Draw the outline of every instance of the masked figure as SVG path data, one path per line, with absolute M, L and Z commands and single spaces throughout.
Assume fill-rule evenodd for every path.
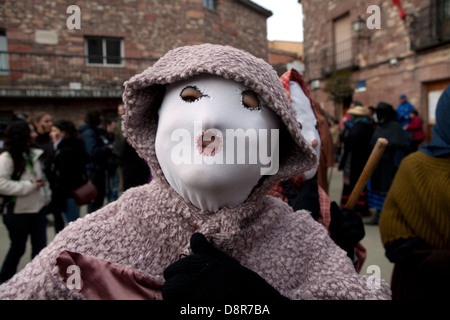
M 267 297 L 279 295 L 289 299 L 390 299 L 389 285 L 382 280 L 375 287 L 369 276 L 358 274 L 344 251 L 335 244 L 324 227 L 315 221 L 307 211 L 294 212 L 286 203 L 266 194 L 275 182 L 307 172 L 317 166 L 317 156 L 305 138 L 276 73 L 268 63 L 245 52 L 228 46 L 205 44 L 178 48 L 170 51 L 151 67 L 126 82 L 123 97 L 125 108 L 123 126 L 126 138 L 150 167 L 154 179 L 149 184 L 127 190 L 118 200 L 89 215 L 70 224 L 24 269 L 0 288 L 0 298 L 58 298 L 81 299 L 149 298 L 184 297 L 178 281 L 189 274 L 190 267 L 197 262 L 200 269 L 208 263 L 210 272 L 205 282 L 193 280 L 187 291 L 200 298 L 208 295 L 212 299 L 237 295 L 241 288 L 262 288 Z M 223 272 L 226 279 L 239 281 L 221 282 Z M 98 289 L 94 283 L 103 283 L 103 290 Z

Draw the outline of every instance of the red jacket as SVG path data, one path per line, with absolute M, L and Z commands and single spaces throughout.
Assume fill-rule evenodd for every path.
M 407 127 L 408 132 L 414 134 L 411 140 L 416 141 L 420 140 L 424 140 L 426 137 L 423 128 L 422 124 L 422 120 L 418 117 L 413 117 L 415 118 L 411 118 L 411 120 L 408 126 Z

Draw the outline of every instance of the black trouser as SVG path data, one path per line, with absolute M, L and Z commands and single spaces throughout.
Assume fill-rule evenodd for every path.
M 25 214 L 9 213 L 3 216 L 3 221 L 7 228 L 11 244 L 2 266 L 0 273 L 0 284 L 11 278 L 16 272 L 21 258 L 25 252 L 28 235 L 32 236 L 31 237 L 32 252 L 31 256 L 32 260 L 47 244 L 46 225 L 47 223 L 45 213 L 42 209 L 39 213 L 31 214 Z

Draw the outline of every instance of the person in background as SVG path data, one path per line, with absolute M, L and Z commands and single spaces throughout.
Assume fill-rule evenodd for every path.
M 107 202 L 112 202 L 118 199 L 119 193 L 119 186 L 118 163 L 118 156 L 115 152 L 115 143 L 114 145 L 115 138 L 115 134 L 114 129 L 116 125 L 115 121 L 111 119 L 106 119 L 105 123 L 106 127 L 104 134 L 104 142 L 107 146 L 111 145 L 113 150 L 107 159 L 106 174 L 106 187 L 105 194 Z
M 410 117 L 410 113 L 415 109 L 413 105 L 408 101 L 406 95 L 402 93 L 399 97 L 400 103 L 397 107 L 397 118 L 400 123 L 402 127 L 404 127 L 409 124 L 411 118 Z M 407 132 L 405 129 L 405 134 L 407 134 Z
M 321 148 L 320 153 L 317 182 L 323 188 L 326 193 L 328 193 L 330 182 L 330 177 L 328 174 L 328 169 L 334 167 L 334 160 L 333 139 L 329 124 L 321 107 L 319 103 L 315 102 L 313 104 L 317 120 L 317 128 L 320 134 L 320 138 L 321 142 L 320 147 Z
M 369 117 L 370 115 L 371 122 L 374 128 L 375 128 L 376 124 L 375 119 L 375 112 L 376 108 L 372 105 L 368 107 Z
M 38 147 L 44 151 L 42 156 L 44 173 L 48 176 L 50 175 L 50 169 L 53 158 L 54 152 L 53 142 L 50 136 L 51 129 L 53 124 L 53 119 L 51 114 L 46 112 L 41 112 L 32 118 L 32 124 L 37 132 L 37 136 L 35 142 Z M 54 224 L 55 234 L 62 230 L 64 226 L 64 222 L 60 212 L 57 210 L 55 210 L 50 206 L 46 208 L 48 214 L 52 214 L 54 220 Z
M 120 156 L 120 160 L 122 164 L 123 176 L 123 190 L 124 192 L 129 189 L 135 187 L 148 183 L 152 180 L 151 172 L 150 168 L 144 159 L 139 156 L 136 151 L 129 143 L 127 139 L 125 138 Z
M 52 208 L 56 211 L 61 213 L 66 224 L 76 220 L 80 217 L 80 208 L 77 204 L 73 196 L 72 192 L 87 181 L 86 167 L 89 157 L 85 150 L 74 123 L 68 120 L 59 120 L 54 122 L 50 133 L 55 149 L 55 153 L 51 167 L 51 171 L 49 179 L 52 190 Z
M 302 126 L 302 133 L 314 149 L 319 159 L 319 165 L 306 173 L 275 183 L 268 193 L 271 196 L 281 199 L 292 207 L 294 211 L 303 210 L 308 210 L 313 218 L 327 229 L 331 238 L 344 250 L 352 261 L 358 273 L 366 257 L 366 249 L 358 242 L 365 236 L 364 227 L 361 217 L 354 211 L 339 207 L 335 202 L 330 200 L 328 193 L 320 182 L 321 162 L 326 167 L 327 159 L 333 163 L 331 138 L 328 125 L 318 108 L 318 104 L 307 98 L 307 86 L 302 76 L 295 69 L 291 69 L 281 76 L 281 80 L 292 107 L 296 113 L 296 119 Z M 328 153 L 324 157 L 323 153 Z
M 410 123 L 403 128 L 403 129 L 408 131 L 409 147 L 409 152 L 407 153 L 411 153 L 417 151 L 419 146 L 425 139 L 426 138 L 425 133 L 423 129 L 423 123 L 421 119 L 418 114 L 418 110 L 412 110 L 410 114 L 410 119 L 411 117 Z
M 90 157 L 90 160 L 86 166 L 89 180 L 97 187 L 98 194 L 93 203 L 88 205 L 88 214 L 99 209 L 103 206 L 105 197 L 106 187 L 106 174 L 107 160 L 112 152 L 112 145 L 107 145 L 103 142 L 101 129 L 102 121 L 102 113 L 98 110 L 89 110 L 86 115 L 85 120 L 85 124 L 81 125 L 78 129 L 83 138 L 85 147 L 87 152 Z
M 402 161 L 385 200 L 379 224 L 381 239 L 385 249 L 386 256 L 394 265 L 391 283 L 392 299 L 425 300 L 439 300 L 448 301 L 450 297 L 450 200 L 450 86 L 448 86 L 440 98 L 436 108 L 436 123 L 432 130 L 434 135 L 429 143 L 416 152 L 410 154 Z
M 338 163 L 340 157 L 341 151 L 340 132 L 338 120 L 334 119 L 330 115 L 327 120 L 328 121 L 330 134 L 332 138 L 332 142 L 334 157 L 334 163 Z
M 344 146 L 344 151 L 338 169 L 343 171 L 343 187 L 341 199 L 341 206 L 345 206 L 351 193 L 355 186 L 363 170 L 372 150 L 370 143 L 374 131 L 368 109 L 362 106 L 358 106 L 348 110 L 347 115 L 349 119 L 345 124 L 345 127 L 341 135 L 341 140 Z M 367 189 L 365 188 L 362 192 L 357 202 L 354 210 L 362 216 L 369 216 Z
M 29 122 L 20 120 L 14 122 L 7 127 L 4 134 L 4 150 L 0 155 L 0 193 L 3 199 L 2 205 L 3 221 L 7 229 L 11 243 L 0 272 L 0 283 L 7 281 L 15 274 L 21 258 L 25 252 L 28 236 L 30 236 L 32 248 L 31 257 L 34 258 L 47 244 L 46 229 L 46 220 L 44 208 L 50 201 L 51 192 L 43 170 L 40 158 L 44 151 L 32 147 L 33 143 L 32 133 Z
M 124 108 L 123 103 L 120 103 L 117 108 L 117 116 L 113 130 L 114 136 L 114 147 L 113 152 L 116 156 L 118 170 L 118 191 L 119 195 L 124 190 L 123 185 L 123 165 L 121 161 L 120 156 L 122 152 L 125 138 L 123 134 L 121 126 L 122 126 L 122 117 L 125 112 Z
M 43 156 L 44 164 L 44 170 L 47 170 L 46 161 L 50 164 L 53 151 L 53 144 L 50 135 L 51 130 L 53 122 L 51 114 L 44 112 L 40 112 L 33 118 L 32 122 L 38 135 L 35 140 L 35 142 L 44 152 Z
M 50 133 L 53 122 L 52 117 L 49 113 L 41 112 L 31 119 L 31 122 L 34 128 L 37 133 L 37 138 L 36 136 L 35 142 L 38 147 L 44 151 L 42 158 L 44 167 L 43 168 L 44 172 L 48 174 L 52 158 L 54 152 L 52 138 L 51 140 Z
M 407 138 L 404 134 L 401 126 L 397 119 L 396 113 L 392 106 L 384 102 L 380 102 L 377 106 L 376 111 L 376 118 L 378 124 L 370 141 L 372 149 L 379 138 L 384 138 L 388 140 L 388 144 L 380 159 L 378 165 L 374 171 L 368 184 L 369 207 L 374 208 L 376 211 L 371 220 L 366 224 L 373 225 L 378 225 L 378 223 L 385 198 L 401 161 L 405 155 L 408 149 L 408 142 Z
M 342 131 L 345 129 L 345 124 L 346 122 L 351 120 L 350 117 L 350 113 L 349 115 L 348 112 L 341 118 L 340 125 L 339 123 L 341 132 Z M 363 105 L 360 101 L 356 100 L 354 100 L 350 103 L 349 107 L 347 111 L 353 109 L 353 108 L 363 106 Z

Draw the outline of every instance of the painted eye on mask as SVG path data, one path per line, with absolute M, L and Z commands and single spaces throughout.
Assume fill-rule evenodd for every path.
M 193 86 L 188 86 L 181 91 L 180 96 L 183 101 L 190 103 L 197 101 L 201 98 L 206 96 L 208 95 L 204 95 L 197 87 Z
M 261 108 L 259 99 L 257 94 L 254 92 L 250 90 L 247 90 L 242 92 L 242 103 L 245 108 L 250 110 L 253 111 L 260 110 Z

